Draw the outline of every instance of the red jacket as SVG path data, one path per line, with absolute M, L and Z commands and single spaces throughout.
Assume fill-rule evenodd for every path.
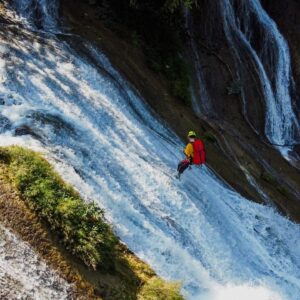
M 198 165 L 204 164 L 206 162 L 206 158 L 205 149 L 203 142 L 199 139 L 196 139 L 194 143 L 193 144 L 194 153 L 193 158 L 193 164 Z

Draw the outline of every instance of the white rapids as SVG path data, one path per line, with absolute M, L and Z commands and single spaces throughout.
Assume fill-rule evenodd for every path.
M 69 299 L 72 287 L 49 268 L 47 266 L 35 253 L 28 244 L 20 240 L 5 228 L 0 225 L 0 299 L 40 300 L 58 300 Z
M 64 179 L 74 185 L 87 201 L 93 200 L 105 209 L 107 218 L 113 225 L 120 238 L 141 258 L 150 264 L 160 276 L 172 280 L 180 280 L 183 284 L 183 293 L 188 300 L 237 300 L 241 299 L 274 300 L 298 300 L 300 293 L 300 226 L 281 216 L 269 207 L 250 202 L 224 184 L 207 168 L 194 168 L 184 174 L 182 182 L 173 178 L 177 163 L 181 158 L 180 149 L 182 144 L 178 137 L 154 115 L 135 90 L 126 83 L 100 50 L 91 45 L 77 39 L 76 52 L 68 42 L 57 39 L 54 35 L 36 32 L 32 33 L 30 29 L 0 30 L 0 64 L 1 68 L 0 101 L 0 145 L 18 144 L 44 152 Z

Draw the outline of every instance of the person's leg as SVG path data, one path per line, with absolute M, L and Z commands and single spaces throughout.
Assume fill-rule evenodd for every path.
M 180 177 L 180 176 L 189 166 L 190 165 L 190 161 L 187 159 L 185 159 L 179 163 L 177 169 L 178 173 L 178 177 Z

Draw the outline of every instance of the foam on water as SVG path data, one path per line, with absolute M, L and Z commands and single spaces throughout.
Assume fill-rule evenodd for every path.
M 50 269 L 35 253 L 28 244 L 21 241 L 4 227 L 0 226 L 0 299 L 34 299 L 38 300 L 42 299 L 57 300 L 69 299 L 71 290 L 71 286 Z
M 80 55 L 66 43 L 51 37 L 23 30 L 17 33 L 8 30 L 1 33 L 0 62 L 5 67 L 1 69 L 0 99 L 5 104 L 0 106 L 0 116 L 7 124 L 0 135 L 0 144 L 18 144 L 42 150 L 65 180 L 73 184 L 87 201 L 93 200 L 105 209 L 107 217 L 122 240 L 140 257 L 150 264 L 158 274 L 167 279 L 183 281 L 183 292 L 187 299 L 232 299 L 246 293 L 260 300 L 283 299 L 297 300 L 300 293 L 300 227 L 275 212 L 272 208 L 250 202 L 220 182 L 208 168 L 194 168 L 184 174 L 182 181 L 174 179 L 174 171 L 181 156 L 180 150 L 183 146 L 179 138 L 154 115 L 138 94 L 122 78 L 103 54 L 92 46 L 77 40 L 77 49 L 84 49 Z

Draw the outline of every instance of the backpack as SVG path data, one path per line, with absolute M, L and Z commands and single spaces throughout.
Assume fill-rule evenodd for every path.
M 197 138 L 193 144 L 194 153 L 193 160 L 193 164 L 198 165 L 204 164 L 206 161 L 206 157 L 204 145 L 202 141 L 198 139 Z

